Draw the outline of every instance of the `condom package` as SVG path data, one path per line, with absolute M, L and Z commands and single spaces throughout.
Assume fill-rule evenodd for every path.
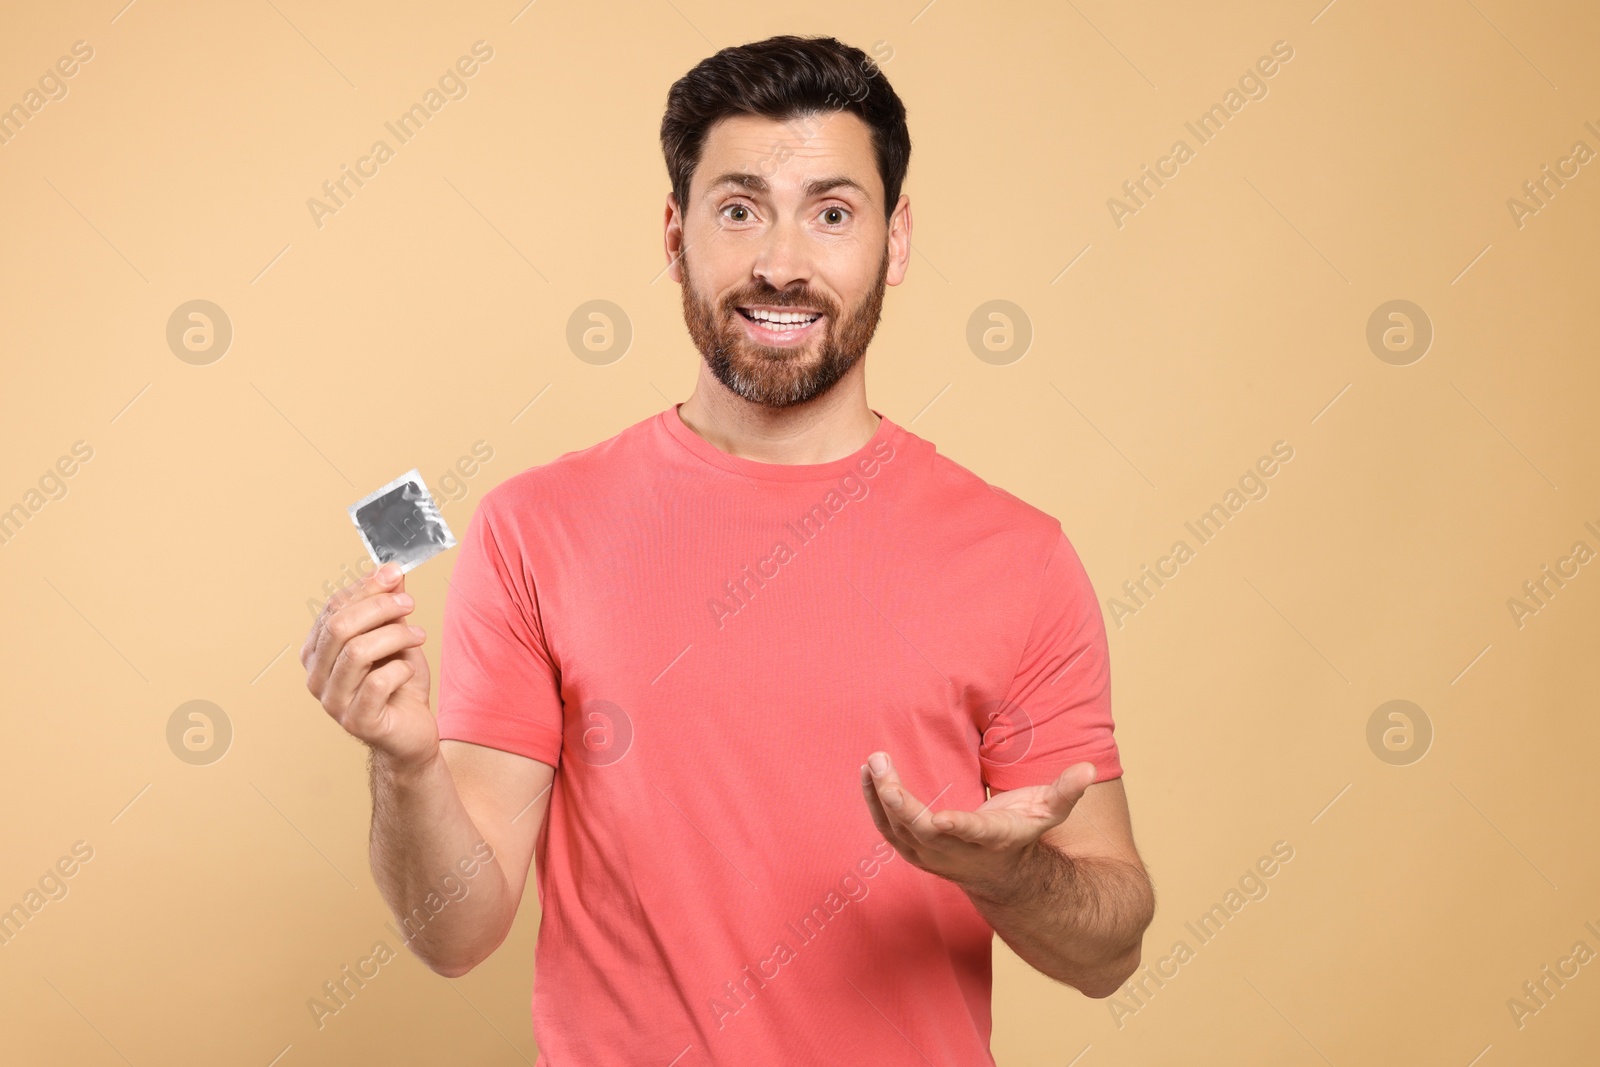
M 413 469 L 352 504 L 348 510 L 370 556 L 378 566 L 395 561 L 403 574 L 457 543 L 417 469 Z

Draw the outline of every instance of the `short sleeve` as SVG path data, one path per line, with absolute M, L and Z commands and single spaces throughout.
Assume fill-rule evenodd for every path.
M 984 779 L 994 793 L 1052 781 L 1069 766 L 1086 761 L 1094 763 L 1097 783 L 1122 775 L 1110 704 L 1110 675 L 1107 637 L 1099 605 L 1086 571 L 1063 531 L 1059 533 L 1040 580 L 1040 598 L 1031 628 L 1007 695 L 987 718 L 979 752 Z
M 521 562 L 525 555 L 504 542 L 495 518 L 496 498 L 492 490 L 480 502 L 469 523 L 446 594 L 441 643 L 438 726 L 440 738 L 464 741 L 511 752 L 555 766 L 561 750 L 563 716 L 558 672 L 545 641 L 532 579 Z

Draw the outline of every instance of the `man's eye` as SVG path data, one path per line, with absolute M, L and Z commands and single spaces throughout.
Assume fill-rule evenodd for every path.
M 844 217 L 849 214 L 846 209 L 836 206 L 832 206 L 822 211 L 822 216 L 825 222 L 829 225 L 839 225 L 843 223 Z M 837 219 L 830 216 L 839 216 Z
M 746 214 L 739 216 L 730 216 L 733 221 L 739 222 L 746 221 L 749 209 L 746 205 L 740 204 L 733 204 L 723 209 L 725 213 L 734 212 L 742 212 Z

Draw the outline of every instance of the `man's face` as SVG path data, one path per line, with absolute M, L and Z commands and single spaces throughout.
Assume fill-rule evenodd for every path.
M 849 112 L 826 112 L 782 122 L 744 114 L 721 120 L 709 131 L 675 235 L 670 197 L 668 215 L 668 252 L 680 256 L 671 273 L 681 282 L 685 320 L 692 339 L 718 381 L 745 400 L 776 408 L 802 404 L 828 391 L 860 360 L 874 334 L 881 311 L 885 285 L 902 281 L 909 244 L 909 207 L 905 196 L 897 207 L 894 241 L 884 215 L 883 190 L 866 124 Z

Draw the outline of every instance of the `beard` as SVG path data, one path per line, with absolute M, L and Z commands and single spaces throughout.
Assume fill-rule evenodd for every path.
M 832 388 L 865 354 L 881 315 L 889 256 L 886 246 L 875 281 L 858 305 L 841 321 L 837 303 L 803 285 L 780 291 L 760 280 L 731 293 L 717 307 L 694 286 L 686 251 L 680 257 L 683 269 L 682 300 L 686 325 L 694 343 L 717 380 L 742 399 L 772 408 L 784 408 L 809 402 Z M 738 306 L 808 307 L 825 315 L 824 333 L 800 346 L 780 347 L 758 344 L 746 334 Z

